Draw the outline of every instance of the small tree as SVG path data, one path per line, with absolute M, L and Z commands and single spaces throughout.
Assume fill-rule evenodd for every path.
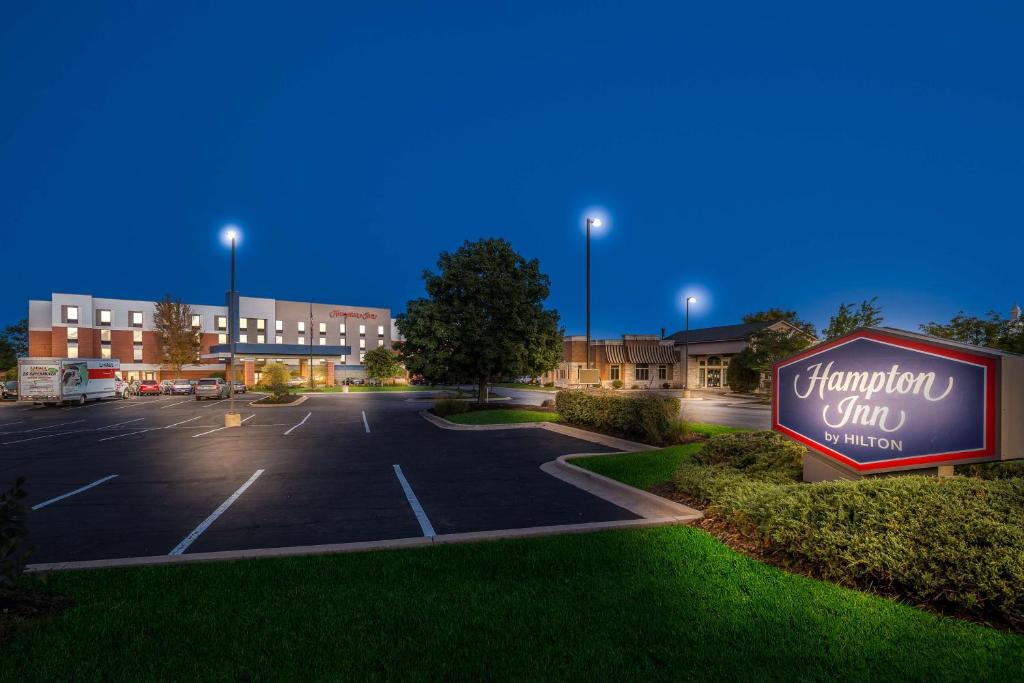
M 815 329 L 813 324 L 800 320 L 795 310 L 785 310 L 778 308 L 771 308 L 764 311 L 755 312 L 743 316 L 742 320 L 744 323 L 784 321 L 796 327 L 811 337 L 815 337 Z
M 271 363 L 264 366 L 261 377 L 261 381 L 270 391 L 276 399 L 281 399 L 288 395 L 290 374 L 288 367 L 281 363 Z
M 732 390 L 742 393 L 749 393 L 755 391 L 759 388 L 762 375 L 760 370 L 757 366 L 757 361 L 754 351 L 748 347 L 730 359 L 727 371 L 727 383 Z
M 168 294 L 164 300 L 156 303 L 154 315 L 154 326 L 155 334 L 161 353 L 163 363 L 170 366 L 179 376 L 183 365 L 197 363 L 201 345 L 200 333 L 193 329 L 191 322 L 192 310 L 189 305 L 185 304 L 179 299 L 173 301 Z
M 854 304 L 841 303 L 836 315 L 830 317 L 830 322 L 824 333 L 827 340 L 835 339 L 847 334 L 860 327 L 873 327 L 881 324 L 883 319 L 881 309 L 877 304 L 877 296 L 861 302 L 858 309 L 854 309 Z
M 363 363 L 368 377 L 382 382 L 401 376 L 403 372 L 403 367 L 396 353 L 382 346 L 366 352 Z
M 507 241 L 500 239 L 486 239 L 467 243 L 453 253 L 443 252 L 438 260 L 439 274 L 426 270 L 423 275 L 427 296 L 409 301 L 405 313 L 398 315 L 397 324 L 404 338 L 400 351 L 402 361 L 410 372 L 441 381 L 478 383 L 480 403 L 486 402 L 487 385 L 493 378 L 526 375 L 539 375 L 556 367 L 562 355 L 562 337 L 557 310 L 543 308 L 550 289 L 550 279 L 541 272 L 537 259 L 527 260 L 517 253 Z
M 990 311 L 987 318 L 968 316 L 962 311 L 945 324 L 932 322 L 920 326 L 924 333 L 945 339 L 1017 353 L 1024 353 L 1024 326 L 1019 319 L 1005 319 L 995 311 Z

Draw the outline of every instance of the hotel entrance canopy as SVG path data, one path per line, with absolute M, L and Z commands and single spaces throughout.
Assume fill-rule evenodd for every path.
M 298 358 L 307 359 L 311 356 L 319 358 L 331 358 L 351 355 L 351 346 L 342 345 L 270 344 L 245 343 L 235 343 L 235 357 L 252 357 L 282 359 L 289 358 Z M 214 359 L 227 362 L 230 358 L 231 352 L 231 344 L 217 344 L 210 347 L 210 352 L 202 355 L 202 359 Z

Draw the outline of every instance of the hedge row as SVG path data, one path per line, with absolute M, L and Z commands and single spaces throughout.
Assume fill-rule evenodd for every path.
M 1019 627 L 1024 626 L 1024 527 L 1019 523 L 1024 506 L 1024 478 L 986 480 L 962 477 L 947 479 L 910 476 L 809 484 L 794 483 L 789 467 L 757 467 L 756 459 L 745 468 L 702 464 L 696 461 L 681 465 L 674 478 L 678 490 L 707 501 L 715 512 L 759 534 L 771 548 L 812 569 L 822 578 L 867 588 L 877 587 L 900 595 L 916 604 L 927 604 Z
M 558 412 L 566 422 L 622 433 L 641 438 L 649 443 L 660 445 L 679 443 L 686 435 L 685 425 L 679 418 L 680 404 L 678 399 L 649 394 L 625 396 L 604 391 L 564 390 L 557 393 L 555 403 Z

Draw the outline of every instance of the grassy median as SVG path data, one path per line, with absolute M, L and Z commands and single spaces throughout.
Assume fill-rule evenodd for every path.
M 477 410 L 446 416 L 446 419 L 452 422 L 469 425 L 508 424 L 538 422 L 554 422 L 559 420 L 560 416 L 556 412 L 524 409 L 487 409 L 485 410 Z
M 684 527 L 662 528 L 359 554 L 52 574 L 32 582 L 74 597 L 75 606 L 61 616 L 19 628 L 12 641 L 0 646 L 0 680 L 130 679 L 357 678 L 530 680 L 731 679 L 1011 680 L 1019 677 L 1024 638 L 903 606 L 895 602 L 786 573 L 739 555 L 700 530 Z

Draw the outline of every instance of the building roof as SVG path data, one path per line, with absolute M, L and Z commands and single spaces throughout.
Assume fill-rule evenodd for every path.
M 745 323 L 696 329 L 691 329 L 688 334 L 682 330 L 666 337 L 673 340 L 678 344 L 744 340 L 750 335 L 774 324 L 780 321 L 761 321 L 752 323 Z

